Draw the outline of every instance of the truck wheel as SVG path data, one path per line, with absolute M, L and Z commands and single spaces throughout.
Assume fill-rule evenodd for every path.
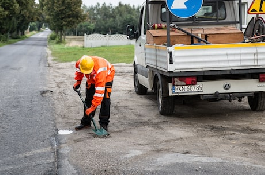
M 257 92 L 253 94 L 255 95 L 253 96 L 249 96 L 248 98 L 248 102 L 251 109 L 251 110 L 256 111 L 264 111 L 265 109 L 265 93 L 263 92 Z
M 157 81 L 157 100 L 158 104 L 159 112 L 161 115 L 169 115 L 173 114 L 174 110 L 175 103 L 174 102 L 174 97 L 168 96 L 169 97 L 165 97 L 161 94 L 163 94 L 163 88 L 161 84 L 160 85 L 160 81 Z
M 136 67 L 134 65 L 134 86 L 135 92 L 139 95 L 145 95 L 147 92 L 148 88 L 147 88 L 141 84 L 139 83 L 137 71 Z

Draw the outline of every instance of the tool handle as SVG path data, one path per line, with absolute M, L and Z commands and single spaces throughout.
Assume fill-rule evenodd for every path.
M 74 91 L 76 91 L 79 96 L 81 100 L 85 106 L 86 110 L 88 107 L 86 105 L 85 100 L 82 98 L 80 90 L 74 89 Z
M 96 131 L 98 130 L 96 126 L 94 118 L 92 116 L 91 120 Z
M 197 39 L 201 41 L 202 41 L 207 44 L 211 44 L 211 43 L 195 35 L 194 35 L 191 33 L 181 28 L 174 24 L 171 24 L 170 27 L 174 28 L 183 32 L 183 33 L 187 33 L 186 34 L 196 38 Z
M 80 90 L 74 89 L 74 92 L 75 90 L 83 103 L 86 109 L 88 109 L 87 105 L 86 104 L 84 99 L 82 98 Z M 93 124 L 96 131 L 98 130 L 96 126 L 95 121 L 92 116 L 91 119 L 91 120 Z

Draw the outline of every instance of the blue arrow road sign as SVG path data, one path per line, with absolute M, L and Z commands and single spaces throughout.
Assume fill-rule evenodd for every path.
M 204 0 L 167 0 L 167 5 L 172 14 L 173 14 L 178 17 L 183 18 L 187 18 L 192 16 L 196 14 L 200 9 L 202 5 L 203 1 Z

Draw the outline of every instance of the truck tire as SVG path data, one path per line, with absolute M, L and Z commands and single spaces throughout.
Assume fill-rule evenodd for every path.
M 175 103 L 174 102 L 174 97 L 169 96 L 165 97 L 163 95 L 163 87 L 161 83 L 162 82 L 158 80 L 157 83 L 157 98 L 159 113 L 162 115 L 169 115 L 173 114 L 174 110 Z
M 135 64 L 134 65 L 134 86 L 135 92 L 139 95 L 145 95 L 147 92 L 148 88 L 147 88 L 141 84 L 139 83 L 137 71 Z
M 255 95 L 253 96 L 249 96 L 248 98 L 248 102 L 250 107 L 252 111 L 264 111 L 265 109 L 265 92 L 257 92 L 253 94 Z

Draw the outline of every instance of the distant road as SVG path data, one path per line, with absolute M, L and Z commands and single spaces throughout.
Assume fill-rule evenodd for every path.
M 0 175 L 13 174 L 17 174 L 21 175 L 26 174 L 34 175 L 41 174 L 56 174 L 56 151 L 54 151 L 55 139 L 55 128 L 53 112 L 53 105 L 45 95 L 46 91 L 47 58 L 46 60 L 47 35 L 51 32 L 47 30 L 31 37 L 23 41 L 18 42 L 14 44 L 0 47 L 0 119 L 1 119 L 0 126 Z

